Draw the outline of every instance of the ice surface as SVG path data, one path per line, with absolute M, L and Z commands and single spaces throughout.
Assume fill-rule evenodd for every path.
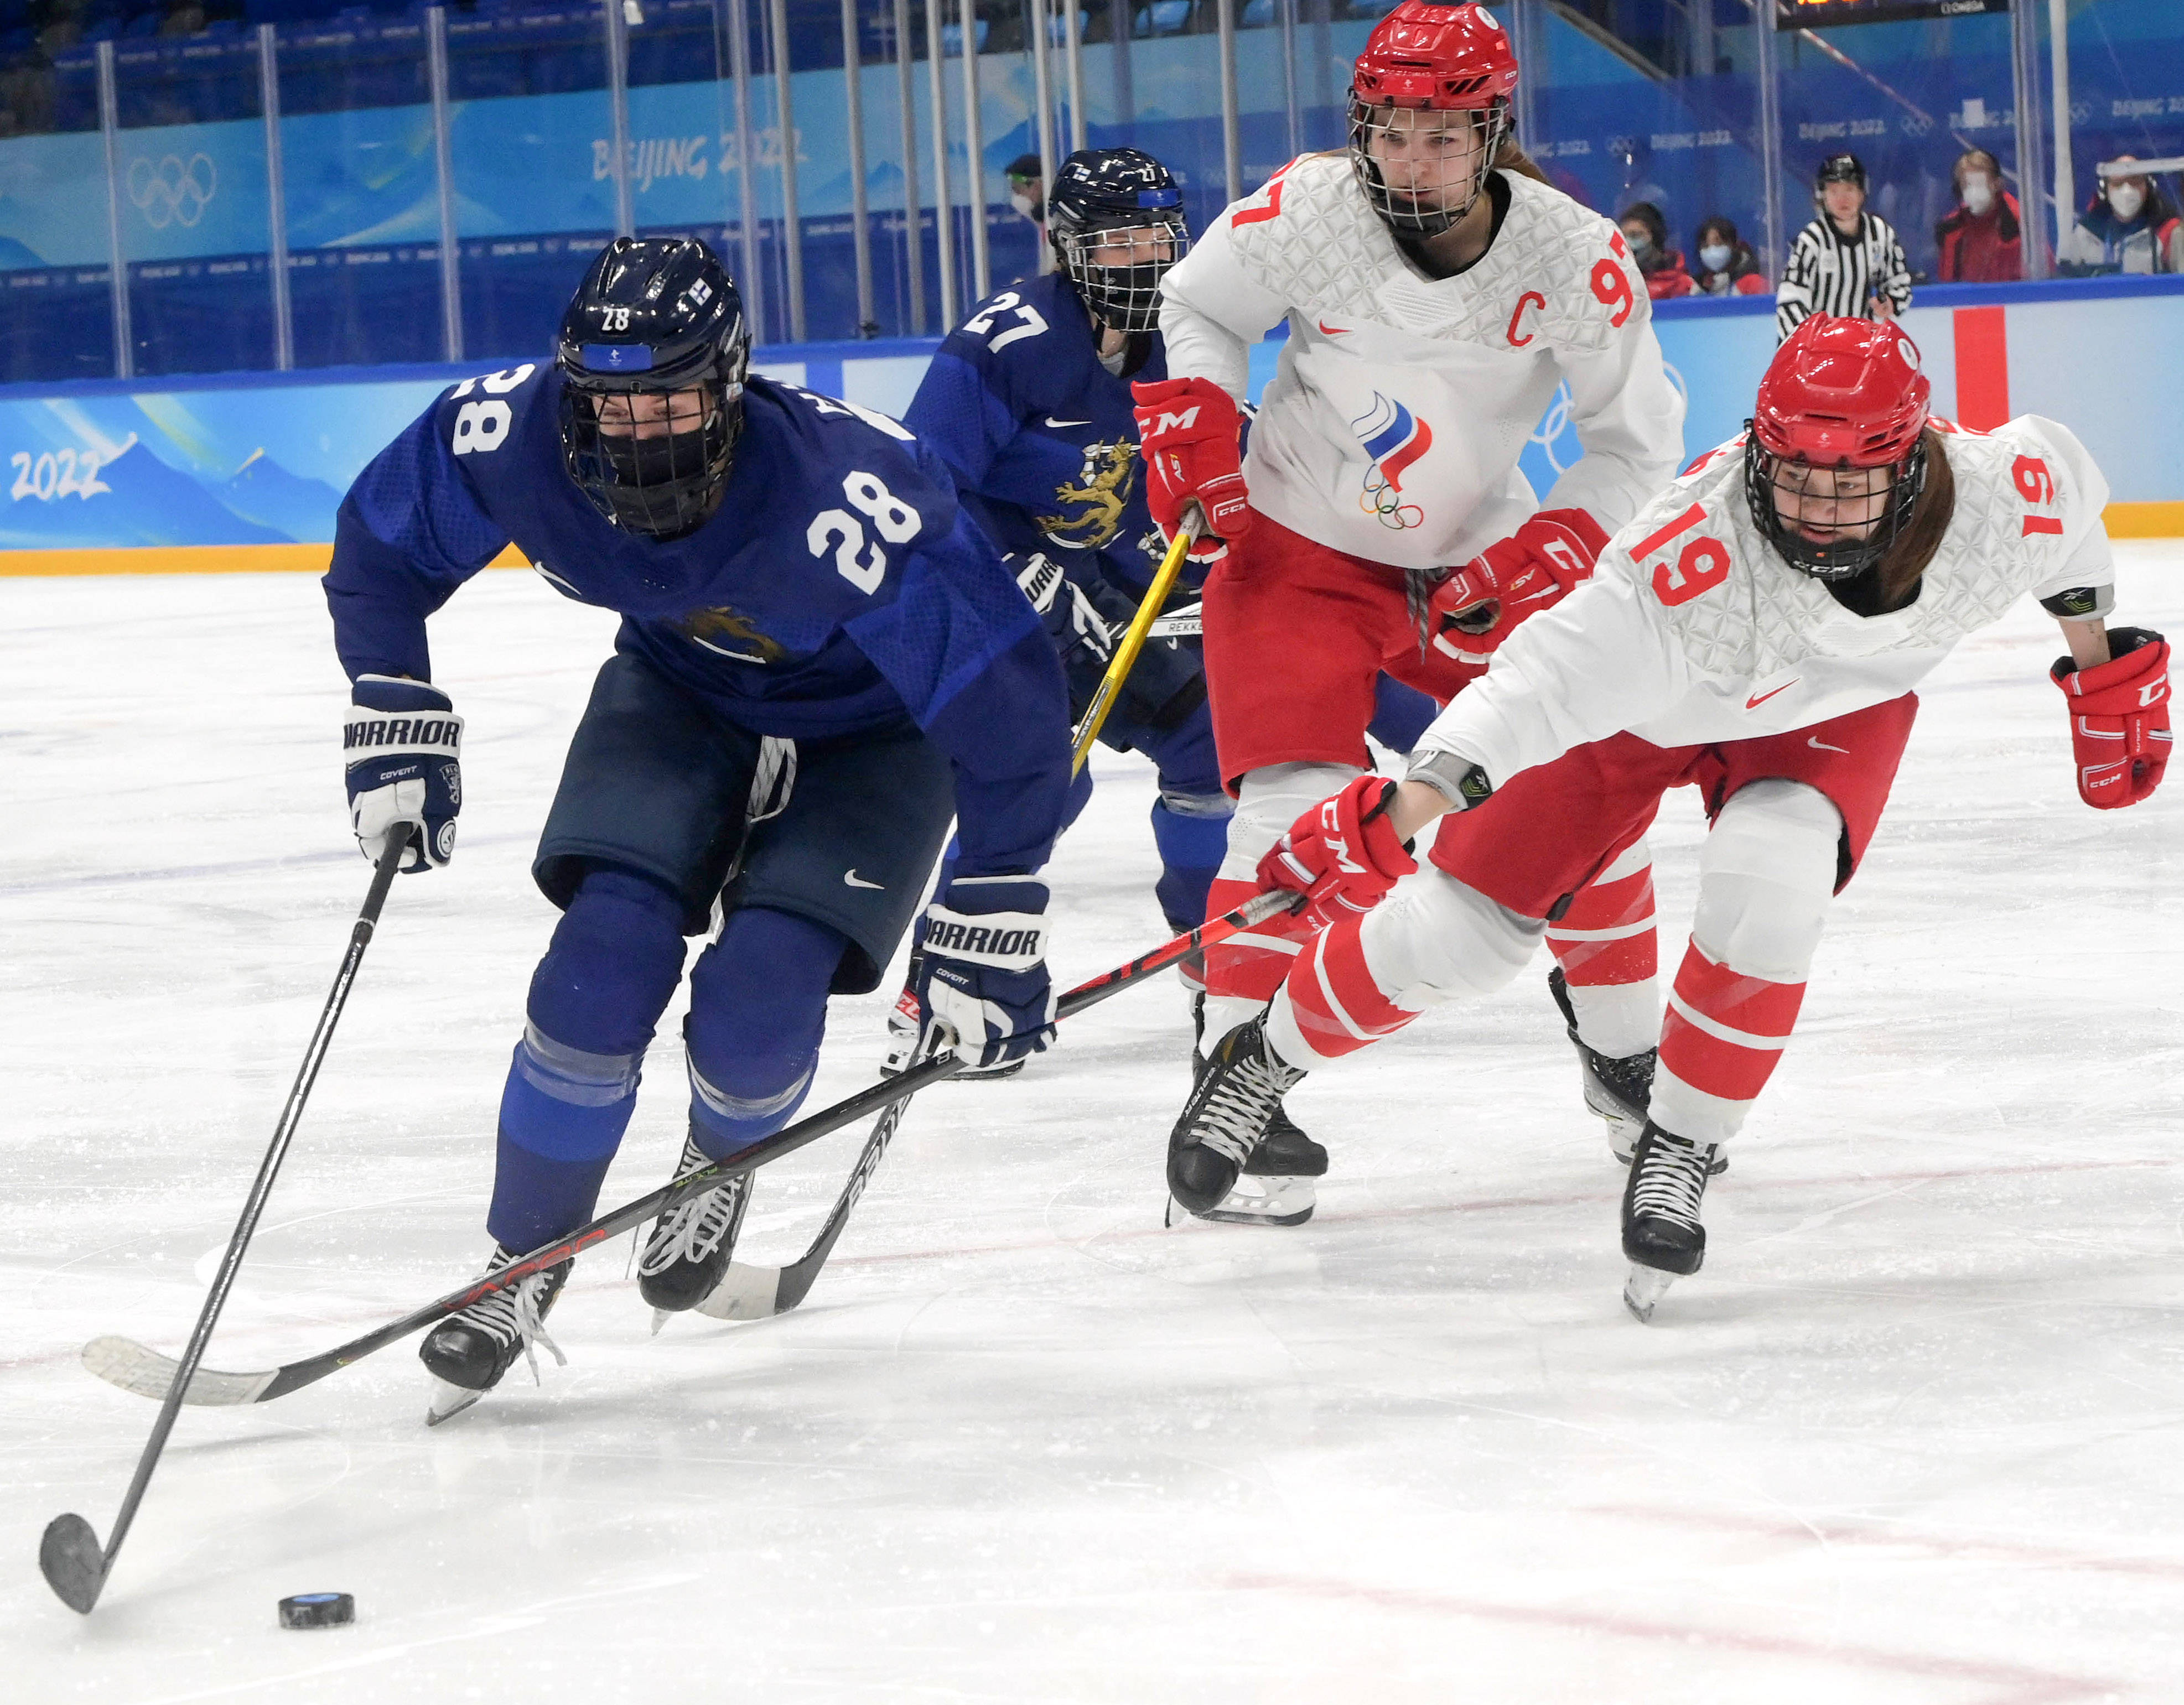
M 766 1323 L 649 1325 L 620 1244 L 586 1256 L 553 1324 L 572 1360 L 427 1433 L 425 1378 L 406 1344 L 272 1405 L 185 1413 L 102 1607 L 85 1620 L 51 1597 L 32 1563 L 45 1521 L 75 1509 L 105 1533 L 155 1409 L 83 1371 L 80 1346 L 109 1331 L 179 1351 L 323 999 L 370 872 L 346 839 L 334 735 L 344 700 L 315 584 L 276 576 L 7 582 L 0 745 L 0 1043 L 6 1065 L 0 1203 L 0 1645 L 7 1700 L 1256 1701 L 1424 1700 L 2000 1705 L 2184 1695 L 2184 1337 L 2179 1316 L 2184 781 L 2138 811 L 2096 814 L 2074 797 L 2049 624 L 2029 604 L 1939 673 L 1867 869 L 1838 906 L 1796 1042 L 1709 1204 L 1711 1258 L 1642 1328 L 1620 1306 L 1614 1167 L 1535 968 L 1499 1000 L 1444 1009 L 1292 1102 L 1335 1158 L 1306 1228 L 1162 1227 L 1161 1159 L 1188 1073 L 1182 1001 L 1168 983 L 1102 1005 L 1020 1078 L 926 1093 L 805 1307 Z M 209 1362 L 242 1372 L 327 1347 L 454 1284 L 480 1261 L 496 1098 L 549 916 L 525 867 L 609 622 L 523 575 L 486 575 L 435 621 L 436 671 L 470 718 L 460 855 L 448 871 L 399 882 Z M 1081 978 L 1156 939 L 1145 765 L 1103 753 L 1098 798 L 1055 866 L 1059 971 Z M 764 1175 L 744 1238 L 755 1261 L 799 1252 L 861 1139 L 844 1133 Z M 659 1184 L 679 1149 L 681 1063 L 663 1041 L 607 1201 Z M 838 1006 L 815 1107 L 866 1082 L 881 1050 L 886 993 Z M 2125 546 L 2124 618 L 2184 628 L 2184 549 Z M 1664 919 L 1687 918 L 1699 822 L 1689 793 L 1673 796 L 1658 836 Z M 357 1595 L 353 1630 L 280 1632 L 279 1596 L 329 1588 Z

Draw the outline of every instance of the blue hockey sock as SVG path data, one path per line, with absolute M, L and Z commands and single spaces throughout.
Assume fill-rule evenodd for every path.
M 1206 919 L 1208 891 L 1225 855 L 1229 812 L 1209 809 L 1176 811 L 1165 798 L 1156 800 L 1150 813 L 1155 838 L 1163 872 L 1156 886 L 1156 897 L 1169 926 L 1178 933 L 1196 927 Z M 1183 802 L 1195 806 L 1201 803 L 1195 799 Z M 1218 803 L 1223 807 L 1228 804 L 1224 796 Z
M 537 1247 L 582 1223 L 593 1212 L 601 1184 L 632 1112 L 643 1056 L 680 976 L 683 953 L 678 898 L 650 879 L 618 870 L 596 869 L 586 874 L 532 981 L 525 1036 L 516 1047 L 501 1102 L 494 1189 L 487 1229 L 501 1245 L 519 1251 Z
M 849 943 L 840 931 L 799 916 L 762 907 L 732 912 L 718 941 L 702 956 L 693 972 L 691 1010 L 686 1029 L 690 1074 L 692 1135 L 710 1159 L 722 1159 L 784 1127 L 808 1095 L 823 1033 L 827 990 Z

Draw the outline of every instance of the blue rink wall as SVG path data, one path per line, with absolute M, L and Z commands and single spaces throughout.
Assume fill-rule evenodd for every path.
M 341 493 L 371 455 L 454 379 L 518 365 L 521 356 L 448 367 L 423 366 L 0 388 L 0 461 L 8 494 L 0 517 L 0 572 L 159 571 L 322 566 Z M 2025 411 L 2057 418 L 2084 439 L 2111 482 L 2113 532 L 2184 535 L 2184 277 L 1925 289 L 1905 323 L 1923 349 L 1939 410 L 1978 427 Z M 1771 298 L 1669 304 L 1656 312 L 1659 336 L 1673 374 L 1689 400 L 1685 450 L 1691 456 L 1739 431 L 1774 340 Z M 760 351 L 759 371 L 894 415 L 907 406 L 933 346 L 932 339 L 781 347 Z M 1535 431 L 1522 465 L 1541 494 L 1581 450 L 1558 399 Z M 1254 350 L 1254 396 L 1273 375 L 1279 343 Z

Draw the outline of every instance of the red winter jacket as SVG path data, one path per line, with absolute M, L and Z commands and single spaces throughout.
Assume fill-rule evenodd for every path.
M 1684 255 L 1679 251 L 1669 250 L 1652 266 L 1641 265 L 1650 298 L 1656 301 L 1679 298 L 1698 293 L 1698 287 L 1687 270 Z
M 1939 254 L 1937 280 L 1945 282 L 1988 282 L 2016 281 L 2022 278 L 2022 238 L 2018 201 L 2006 190 L 1985 215 L 1975 215 L 1961 203 L 1936 226 Z

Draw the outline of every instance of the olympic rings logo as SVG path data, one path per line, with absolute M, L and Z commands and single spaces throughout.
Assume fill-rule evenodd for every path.
M 214 163 L 203 153 L 196 153 L 186 164 L 176 154 L 164 155 L 156 167 L 144 156 L 132 160 L 129 170 L 129 193 L 133 203 L 153 229 L 163 229 L 171 223 L 187 227 L 197 225 L 216 190 L 217 175 Z
M 1384 527 L 1397 531 L 1422 526 L 1424 517 L 1421 506 L 1402 503 L 1400 495 L 1382 473 L 1377 460 L 1369 465 L 1358 500 L 1362 511 L 1375 516 Z
M 1572 399 L 1567 384 L 1559 386 L 1539 425 L 1529 435 L 1529 443 L 1541 448 L 1552 471 L 1559 476 L 1583 454 L 1581 444 L 1568 463 L 1563 461 L 1557 450 L 1566 433 L 1572 433 L 1571 419 Z M 1688 404 L 1688 387 L 1679 370 L 1671 363 L 1663 360 L 1663 371 L 1680 398 Z

